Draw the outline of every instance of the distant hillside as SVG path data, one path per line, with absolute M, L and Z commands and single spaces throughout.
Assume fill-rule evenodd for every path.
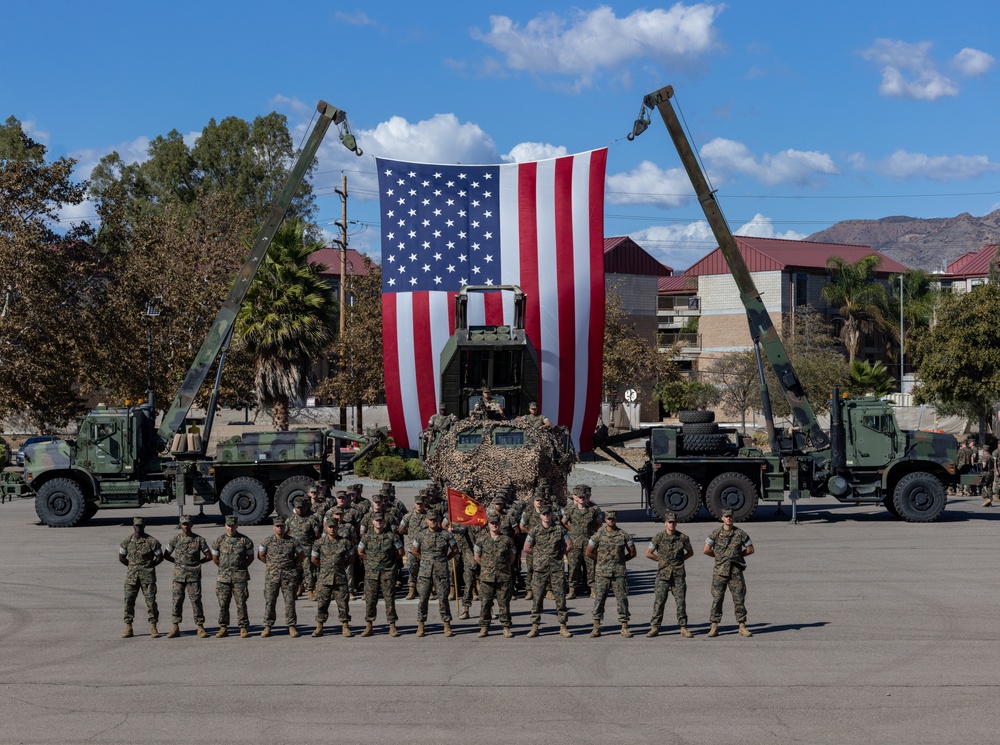
M 813 241 L 868 245 L 909 267 L 937 271 L 967 252 L 976 251 L 991 243 L 1000 243 L 1000 209 L 982 217 L 975 217 L 967 213 L 950 218 L 935 218 L 925 219 L 895 216 L 874 220 L 849 220 L 840 222 L 824 230 L 809 236 L 805 240 Z

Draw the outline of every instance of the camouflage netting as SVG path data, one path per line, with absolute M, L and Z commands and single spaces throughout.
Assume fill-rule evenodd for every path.
M 540 478 L 548 478 L 552 499 L 560 505 L 565 505 L 567 500 L 567 477 L 576 461 L 576 454 L 571 444 L 568 450 L 563 450 L 565 428 L 547 430 L 523 426 L 514 421 L 475 421 L 468 419 L 459 421 L 440 437 L 431 455 L 424 464 L 431 478 L 440 484 L 445 484 L 480 499 L 498 489 L 513 485 L 518 500 L 529 501 Z M 493 444 L 492 430 L 498 427 L 513 428 L 524 432 L 524 447 L 497 446 Z M 483 444 L 460 452 L 456 447 L 459 434 L 480 427 L 483 432 Z

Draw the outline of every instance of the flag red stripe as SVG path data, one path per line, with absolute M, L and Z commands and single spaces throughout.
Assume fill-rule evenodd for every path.
M 590 335 L 586 404 L 579 446 L 581 451 L 590 450 L 592 446 L 593 434 L 599 415 L 602 398 L 603 358 L 603 343 L 605 324 L 606 289 L 605 285 L 603 241 L 604 235 L 604 178 L 607 155 L 607 149 L 601 149 L 590 153 L 589 189 L 590 257 Z
M 541 317 L 539 299 L 538 247 L 537 234 L 536 191 L 537 163 L 521 163 L 518 167 L 518 198 L 521 289 L 527 294 L 525 327 L 526 335 L 540 353 L 541 331 Z M 537 395 L 539 407 L 543 406 L 541 385 Z
M 576 330 L 575 321 L 575 291 L 585 291 L 585 288 L 575 288 L 574 269 L 572 181 L 574 157 L 558 158 L 555 168 L 554 203 L 552 207 L 555 216 L 557 277 L 553 278 L 558 290 L 559 390 L 558 424 L 572 425 L 574 419 L 575 387 L 576 374 L 585 372 L 575 369 Z
M 391 433 L 395 442 L 399 447 L 408 448 L 408 437 L 406 432 L 400 385 L 396 320 L 396 294 L 386 292 L 382 297 L 383 358 L 387 411 L 392 429 Z
M 495 326 L 504 324 L 503 309 L 503 297 L 501 292 L 491 292 L 484 295 L 486 325 L 493 325 Z
M 428 292 L 415 292 L 413 296 L 413 341 L 416 357 L 417 396 L 420 415 L 418 426 L 422 429 L 424 425 L 436 411 L 436 381 L 434 380 L 433 349 L 431 334 L 430 306 Z
M 459 294 L 451 291 L 448 295 L 448 325 L 449 337 L 454 334 L 455 328 L 455 297 Z

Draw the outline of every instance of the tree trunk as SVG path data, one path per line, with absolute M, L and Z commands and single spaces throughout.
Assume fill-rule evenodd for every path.
M 289 409 L 289 403 L 287 399 L 282 398 L 274 400 L 272 411 L 273 424 L 278 431 L 288 431 L 290 422 Z

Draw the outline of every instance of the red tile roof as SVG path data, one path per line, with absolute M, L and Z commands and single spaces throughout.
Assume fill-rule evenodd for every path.
M 339 277 L 341 269 L 341 249 L 330 247 L 318 250 L 309 256 L 310 264 L 323 264 L 328 268 L 320 274 L 324 276 L 334 276 Z M 367 273 L 362 256 L 358 251 L 348 248 L 347 253 L 347 274 L 366 275 Z
M 606 273 L 639 275 L 646 276 L 668 276 L 673 273 L 672 269 L 657 260 L 628 236 L 604 237 L 604 261 Z
M 997 252 L 998 244 L 988 244 L 978 251 L 965 253 L 946 267 L 945 275 L 956 277 L 986 277 L 989 273 L 990 265 Z
M 736 243 L 748 267 L 751 272 L 780 271 L 787 269 L 826 269 L 826 260 L 832 256 L 838 256 L 852 263 L 868 255 L 875 254 L 883 259 L 877 275 L 882 276 L 906 271 L 907 267 L 867 246 L 754 237 L 735 236 Z M 728 274 L 730 270 L 719 247 L 710 253 L 685 271 L 686 275 L 705 275 Z

